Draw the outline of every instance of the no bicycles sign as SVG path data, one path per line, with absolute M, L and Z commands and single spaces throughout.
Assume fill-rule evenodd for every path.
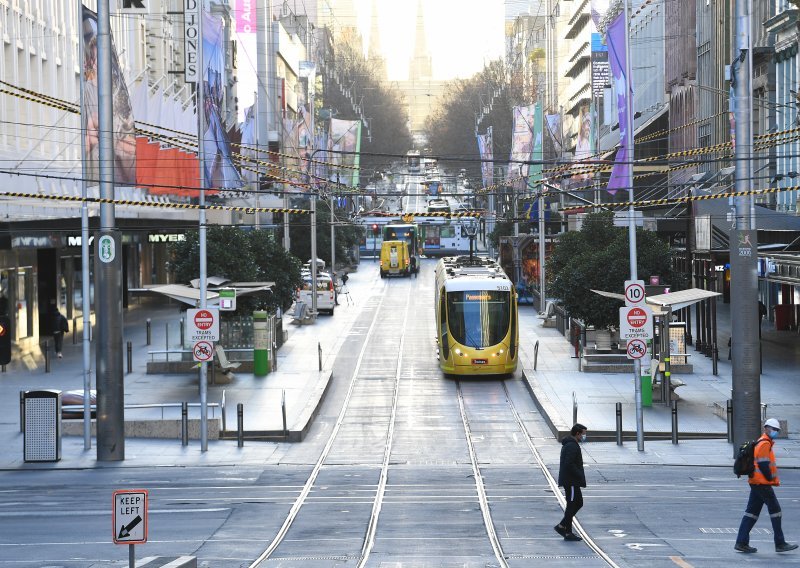
M 214 349 L 213 344 L 207 341 L 199 341 L 193 345 L 193 360 L 199 362 L 203 362 L 210 361 L 213 357 Z

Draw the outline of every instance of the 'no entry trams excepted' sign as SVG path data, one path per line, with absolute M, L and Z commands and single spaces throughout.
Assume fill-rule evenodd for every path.
M 189 309 L 186 313 L 186 341 L 191 344 L 195 344 L 201 341 L 213 342 L 219 340 L 219 310 L 215 308 L 206 308 L 204 309 Z
M 651 308 L 647 306 L 627 306 L 620 308 L 620 339 L 626 340 L 637 339 L 647 340 L 653 338 L 653 317 Z

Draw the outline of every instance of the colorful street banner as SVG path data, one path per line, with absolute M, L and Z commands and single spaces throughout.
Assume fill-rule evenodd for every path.
M 625 75 L 626 61 L 625 50 L 626 32 L 624 24 L 624 14 L 620 13 L 610 24 L 607 29 L 607 41 L 612 78 L 616 95 L 617 111 L 619 123 L 620 142 L 608 184 L 608 190 L 612 195 L 622 188 L 627 190 L 632 166 L 629 162 L 629 150 L 626 144 L 626 136 L 628 128 L 634 126 L 627 123 L 628 115 L 628 105 L 633 103 L 633 92 L 631 83 Z
M 509 165 L 506 177 L 506 182 L 515 189 L 522 190 L 525 186 L 525 179 L 528 175 L 529 166 L 526 162 L 530 159 L 533 145 L 533 137 L 534 105 L 514 106 L 513 114 L 512 146 Z
M 330 152 L 328 161 L 338 167 L 334 167 L 330 173 L 330 179 L 350 187 L 357 187 L 359 182 L 359 176 L 361 125 L 360 120 L 349 121 L 351 120 L 330 119 Z
M 236 32 L 240 34 L 251 33 L 256 33 L 257 11 L 256 0 L 236 0 L 235 9 L 235 16 Z
M 578 133 L 574 156 L 575 167 L 579 173 L 575 173 L 572 177 L 572 187 L 586 185 L 592 181 L 592 173 L 580 172 L 588 167 L 586 164 L 582 164 L 583 161 L 591 158 L 593 154 L 592 133 L 592 117 L 589 106 L 585 105 L 580 108 L 578 120 Z
M 84 79 L 83 106 L 81 110 L 82 130 L 86 159 L 84 174 L 88 186 L 95 186 L 100 184 L 98 76 L 97 57 L 97 37 L 98 31 L 97 14 L 86 7 L 82 7 L 83 37 L 83 67 Z M 115 47 L 111 38 L 111 56 L 113 123 L 114 184 L 131 186 L 136 184 L 136 155 L 137 145 L 133 112 L 129 93 L 119 63 Z
M 302 183 L 311 183 L 311 156 L 314 150 L 314 141 L 312 129 L 312 118 L 311 114 L 307 109 L 306 105 L 302 105 L 299 109 L 297 124 L 298 133 L 297 137 L 299 160 L 298 168 Z
M 203 10 L 203 69 L 205 124 L 203 130 L 204 165 L 206 188 L 219 189 L 238 189 L 244 184 L 233 162 L 231 149 L 221 117 L 221 110 L 224 98 L 225 53 L 223 43 L 223 28 L 222 19 Z
M 477 135 L 477 139 L 480 158 L 482 160 L 481 164 L 482 180 L 484 188 L 490 187 L 493 183 L 493 142 L 492 125 L 487 128 L 486 134 L 482 135 Z
M 541 102 L 537 102 L 533 106 L 534 111 L 532 119 L 532 133 L 533 137 L 532 150 L 530 158 L 532 162 L 538 162 L 529 165 L 527 175 L 527 188 L 531 190 L 539 186 L 537 182 L 541 180 L 543 171 L 542 161 L 543 159 L 543 112 Z
M 561 114 L 549 114 L 545 116 L 545 121 L 547 128 L 548 137 L 551 141 L 554 147 L 555 153 L 557 156 L 561 156 L 563 147 L 562 138 Z

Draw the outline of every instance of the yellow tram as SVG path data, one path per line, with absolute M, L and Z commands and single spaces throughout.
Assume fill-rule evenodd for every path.
M 517 366 L 519 339 L 517 297 L 515 288 L 498 263 L 485 258 L 464 256 L 442 258 L 436 266 L 435 299 L 435 313 L 439 363 L 443 373 L 455 375 L 504 375 L 514 373 Z

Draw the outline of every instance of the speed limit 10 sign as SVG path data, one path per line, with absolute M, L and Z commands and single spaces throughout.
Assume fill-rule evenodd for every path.
M 629 280 L 625 282 L 625 300 L 626 306 L 635 306 L 644 305 L 646 298 L 644 280 Z

